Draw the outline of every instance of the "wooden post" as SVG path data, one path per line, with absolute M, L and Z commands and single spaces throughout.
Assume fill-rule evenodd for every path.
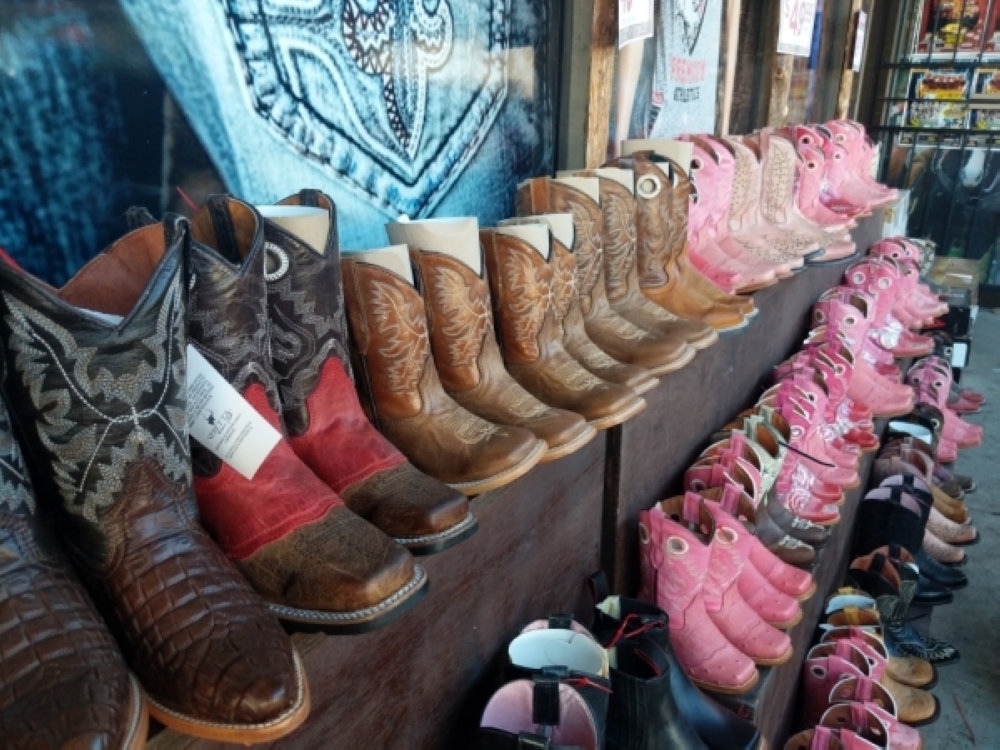
M 850 114 L 850 107 L 854 81 L 853 60 L 857 39 L 857 30 L 859 13 L 862 9 L 862 0 L 852 0 L 851 17 L 848 25 L 847 40 L 845 47 L 845 55 L 836 110 L 836 118 L 841 119 L 847 118 Z M 863 38 L 859 43 L 864 44 Z
M 724 74 L 720 113 L 718 120 L 718 131 L 720 135 L 727 135 L 729 131 L 734 89 L 739 41 L 742 0 L 727 0 L 725 11 L 724 50 Z
M 611 104 L 617 40 L 617 0 L 594 0 L 593 11 L 589 90 L 587 113 L 586 168 L 597 168 L 606 161 L 610 127 Z
M 772 76 L 768 117 L 767 122 L 768 126 L 777 128 L 785 125 L 789 110 L 788 101 L 790 93 L 794 61 L 794 56 L 786 54 L 776 54 Z

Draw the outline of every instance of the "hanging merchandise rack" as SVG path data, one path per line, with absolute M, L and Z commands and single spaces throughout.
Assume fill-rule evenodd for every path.
M 896 0 L 888 9 L 888 22 L 883 25 L 881 43 L 872 51 L 882 55 L 877 84 L 868 92 L 873 124 L 871 133 L 881 147 L 880 175 L 886 183 L 909 190 L 907 235 L 934 240 L 939 254 L 975 260 L 979 262 L 979 280 L 987 292 L 1000 290 L 1000 102 L 1000 0 Z

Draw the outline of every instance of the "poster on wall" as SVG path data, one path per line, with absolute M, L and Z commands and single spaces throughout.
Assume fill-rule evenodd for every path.
M 966 100 L 970 84 L 970 72 L 950 69 L 912 69 L 910 73 L 908 88 L 908 99 L 905 123 L 908 127 L 943 129 L 956 129 L 965 127 L 968 111 Z
M 220 0 L 178 3 L 172 0 L 5 0 L 0 20 L 0 67 L 5 73 L 0 99 L 0 163 L 7 166 L 0 189 L 0 244 L 28 269 L 57 284 L 124 231 L 119 216 L 132 204 L 147 206 L 155 215 L 184 207 L 176 196 L 178 187 L 199 204 L 212 192 L 226 191 L 256 204 L 271 203 L 309 186 L 329 193 L 337 204 L 341 245 L 352 250 L 386 245 L 384 222 L 401 217 L 476 215 L 485 226 L 511 215 L 517 182 L 553 170 L 553 67 L 556 54 L 551 32 L 551 0 L 281 0 Z
M 652 94 L 647 119 L 649 137 L 660 138 L 683 134 L 715 131 L 717 90 L 720 56 L 722 9 L 724 0 L 661 0 L 658 9 Z

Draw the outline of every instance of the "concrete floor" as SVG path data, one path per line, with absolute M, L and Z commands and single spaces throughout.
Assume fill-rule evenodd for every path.
M 964 568 L 970 579 L 969 588 L 956 592 L 955 603 L 934 609 L 931 629 L 932 635 L 952 642 L 961 652 L 961 662 L 939 669 L 940 680 L 933 691 L 941 703 L 941 717 L 936 723 L 920 729 L 926 750 L 944 750 L 972 748 L 1000 749 L 1000 573 L 1000 504 L 997 490 L 1000 485 L 1000 314 L 981 309 L 973 331 L 973 348 L 969 367 L 964 371 L 962 385 L 985 394 L 988 402 L 980 413 L 966 418 L 987 427 L 983 446 L 961 452 L 956 471 L 975 477 L 978 491 L 966 497 L 973 523 L 979 531 L 982 542 L 966 549 L 970 560 Z

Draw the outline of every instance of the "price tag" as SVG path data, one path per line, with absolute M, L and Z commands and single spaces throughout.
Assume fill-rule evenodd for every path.
M 652 37 L 654 33 L 653 18 L 653 0 L 618 0 L 618 45 L 620 49 L 633 42 Z
M 813 29 L 816 18 L 816 0 L 781 0 L 777 52 L 781 54 L 809 57 L 812 47 Z
M 190 343 L 187 348 L 187 419 L 189 435 L 247 479 L 252 480 L 260 466 L 281 439 L 282 435 L 255 410 Z

